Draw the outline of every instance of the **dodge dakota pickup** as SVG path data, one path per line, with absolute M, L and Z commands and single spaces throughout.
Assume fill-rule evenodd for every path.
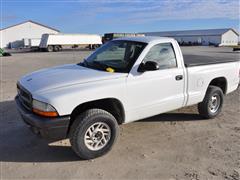
M 171 38 L 149 37 L 127 37 L 110 41 L 99 48 L 83 61 L 78 64 L 63 65 L 61 66 L 40 70 L 24 76 L 17 83 L 17 87 L 18 93 L 15 99 L 17 104 L 18 109 L 24 121 L 35 133 L 47 138 L 61 139 L 69 138 L 72 148 L 77 155 L 83 159 L 92 159 L 103 155 L 109 152 L 117 138 L 118 134 L 118 127 L 120 124 L 127 123 L 170 111 L 187 106 L 198 104 L 198 108 L 199 114 L 205 118 L 215 118 L 221 111 L 225 95 L 237 89 L 239 82 L 239 71 L 240 65 L 239 60 L 234 60 L 221 62 L 216 60 L 199 61 L 195 62 L 184 58 L 177 42 Z

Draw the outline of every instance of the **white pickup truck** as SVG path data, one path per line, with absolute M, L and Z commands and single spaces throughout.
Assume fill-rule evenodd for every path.
M 16 97 L 17 106 L 23 119 L 35 133 L 45 137 L 60 139 L 69 138 L 73 149 L 77 155 L 84 159 L 91 159 L 102 155 L 108 152 L 112 147 L 117 137 L 119 124 L 127 123 L 195 104 L 198 104 L 199 114 L 206 118 L 213 118 L 220 113 L 225 95 L 237 89 L 239 82 L 239 71 L 240 65 L 239 60 L 222 62 L 201 62 L 187 63 L 183 58 L 181 50 L 178 44 L 175 40 L 170 38 L 148 37 L 133 37 L 131 38 L 123 38 L 110 41 L 98 49 L 82 62 L 78 64 L 65 65 L 37 71 L 22 77 L 17 84 L 18 94 Z

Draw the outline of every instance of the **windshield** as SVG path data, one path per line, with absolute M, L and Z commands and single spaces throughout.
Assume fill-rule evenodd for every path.
M 139 56 L 145 47 L 146 43 L 132 41 L 116 40 L 115 41 L 111 41 L 107 43 L 103 46 L 98 49 L 86 59 L 80 65 L 91 68 L 111 72 L 119 72 L 128 73 Z

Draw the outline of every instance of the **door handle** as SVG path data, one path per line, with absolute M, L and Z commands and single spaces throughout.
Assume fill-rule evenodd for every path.
M 183 79 L 183 75 L 178 75 L 174 78 L 178 81 Z

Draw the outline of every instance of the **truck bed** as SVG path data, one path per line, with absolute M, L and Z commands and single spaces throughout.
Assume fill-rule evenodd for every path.
M 181 48 L 183 52 L 184 62 L 186 67 L 198 66 L 211 64 L 226 63 L 231 62 L 235 62 L 240 60 L 240 53 L 232 51 L 232 48 L 228 48 L 222 47 L 218 48 L 214 47 L 181 47 Z

